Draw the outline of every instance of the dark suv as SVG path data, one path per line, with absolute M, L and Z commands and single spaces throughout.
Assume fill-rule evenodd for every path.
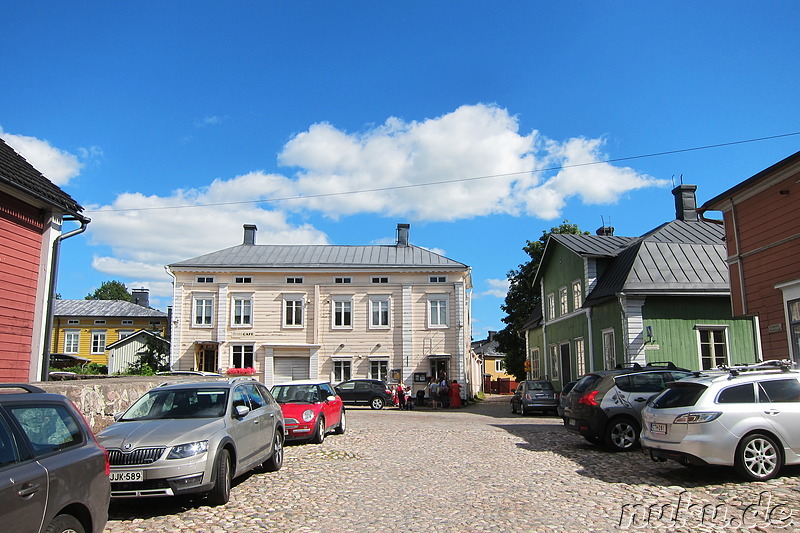
M 335 390 L 345 404 L 367 404 L 373 409 L 380 410 L 387 404 L 391 404 L 392 400 L 392 393 L 389 387 L 384 381 L 371 379 L 352 379 L 335 385 Z
M 664 390 L 667 383 L 691 375 L 689 370 L 676 367 L 672 362 L 650 363 L 644 366 L 635 363 L 626 367 L 619 365 L 613 370 L 593 372 L 580 379 L 568 395 L 564 409 L 564 423 L 566 428 L 579 433 L 592 443 L 604 443 L 611 451 L 627 451 L 633 449 L 639 442 L 641 426 L 641 412 L 649 399 Z
M 107 521 L 110 496 L 109 465 L 105 450 L 98 444 L 83 417 L 65 396 L 50 393 L 29 384 L 0 384 L 0 522 L 7 532 L 103 532 Z

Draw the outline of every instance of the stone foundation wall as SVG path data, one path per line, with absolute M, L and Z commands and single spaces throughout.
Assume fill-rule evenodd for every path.
M 165 376 L 126 376 L 92 379 L 81 379 L 61 381 L 38 382 L 33 384 L 48 392 L 61 394 L 69 398 L 77 407 L 89 423 L 95 434 L 112 423 L 114 414 L 125 410 L 136 400 L 150 389 L 166 381 L 187 381 L 183 379 Z M 207 379 L 207 381 L 218 381 L 218 379 Z

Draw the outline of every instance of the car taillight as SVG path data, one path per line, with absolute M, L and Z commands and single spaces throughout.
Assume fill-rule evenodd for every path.
M 588 393 L 584 395 L 579 399 L 579 403 L 584 405 L 595 406 L 599 405 L 596 399 L 596 395 L 600 392 L 596 390 Z

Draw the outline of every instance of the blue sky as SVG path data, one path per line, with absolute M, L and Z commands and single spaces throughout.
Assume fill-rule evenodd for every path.
M 526 260 L 522 247 L 565 219 L 591 232 L 609 220 L 618 235 L 635 236 L 674 218 L 672 182 L 696 183 L 699 204 L 800 149 L 800 135 L 610 163 L 602 161 L 800 132 L 798 3 L 794 2 L 499 2 L 413 0 L 404 2 L 14 2 L 4 6 L 0 135 L 82 205 L 92 220 L 85 234 L 64 241 L 58 289 L 64 298 L 82 298 L 105 280 L 120 279 L 130 288 L 149 287 L 153 304 L 163 309 L 172 302 L 166 264 L 241 243 L 243 223 L 258 225 L 257 243 L 392 243 L 398 222 L 411 223 L 410 243 L 435 250 L 474 269 L 473 338 L 500 329 L 506 273 Z

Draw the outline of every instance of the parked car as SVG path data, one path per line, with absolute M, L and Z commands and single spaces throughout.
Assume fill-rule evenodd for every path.
M 718 465 L 733 466 L 740 476 L 748 480 L 766 480 L 777 476 L 785 464 L 800 464 L 800 372 L 791 369 L 791 362 L 770 361 L 761 364 L 730 367 L 721 371 L 703 372 L 671 384 L 643 410 L 642 448 L 656 461 L 674 460 L 685 465 Z
M 108 458 L 105 451 L 98 443 L 82 415 L 65 396 L 45 392 L 40 388 L 26 384 L 0 384 L 0 522 L 5 532 L 46 532 L 51 533 L 84 532 L 101 533 L 107 523 L 110 494 Z
M 559 403 L 557 410 L 557 415 L 563 419 L 565 418 L 564 412 L 565 404 L 566 406 L 567 396 L 572 389 L 577 384 L 577 380 L 569 382 L 563 386 L 562 390 L 558 393 Z
M 284 420 L 280 407 L 264 385 L 251 378 L 238 377 L 225 381 L 196 381 L 168 382 L 150 390 L 123 413 L 115 417 L 117 421 L 98 434 L 98 439 L 108 449 L 111 466 L 111 498 L 129 498 L 182 495 L 196 493 L 205 494 L 212 505 L 225 504 L 229 498 L 232 479 L 259 466 L 268 471 L 280 470 L 283 462 Z
M 690 371 L 676 367 L 672 362 L 666 363 L 649 363 L 643 367 L 635 363 L 626 367 L 622 365 L 613 370 L 593 372 L 581 378 L 568 395 L 564 407 L 565 427 L 584 436 L 591 443 L 603 443 L 612 451 L 630 451 L 638 445 L 641 428 L 641 411 L 649 399 L 664 390 L 667 383 L 691 375 Z
M 384 381 L 371 379 L 352 379 L 340 383 L 335 386 L 335 390 L 345 404 L 367 404 L 373 409 L 380 410 L 387 404 L 391 405 L 393 396 L 390 388 Z
M 532 411 L 551 412 L 555 415 L 558 405 L 557 393 L 550 381 L 538 380 L 521 381 L 510 400 L 512 413 L 519 413 L 524 416 Z
M 345 410 L 342 399 L 338 396 L 329 382 L 314 380 L 305 380 L 278 384 L 272 387 L 271 393 L 280 405 L 285 419 L 287 440 L 307 440 L 320 445 L 328 433 L 344 434 L 346 430 L 346 419 Z

